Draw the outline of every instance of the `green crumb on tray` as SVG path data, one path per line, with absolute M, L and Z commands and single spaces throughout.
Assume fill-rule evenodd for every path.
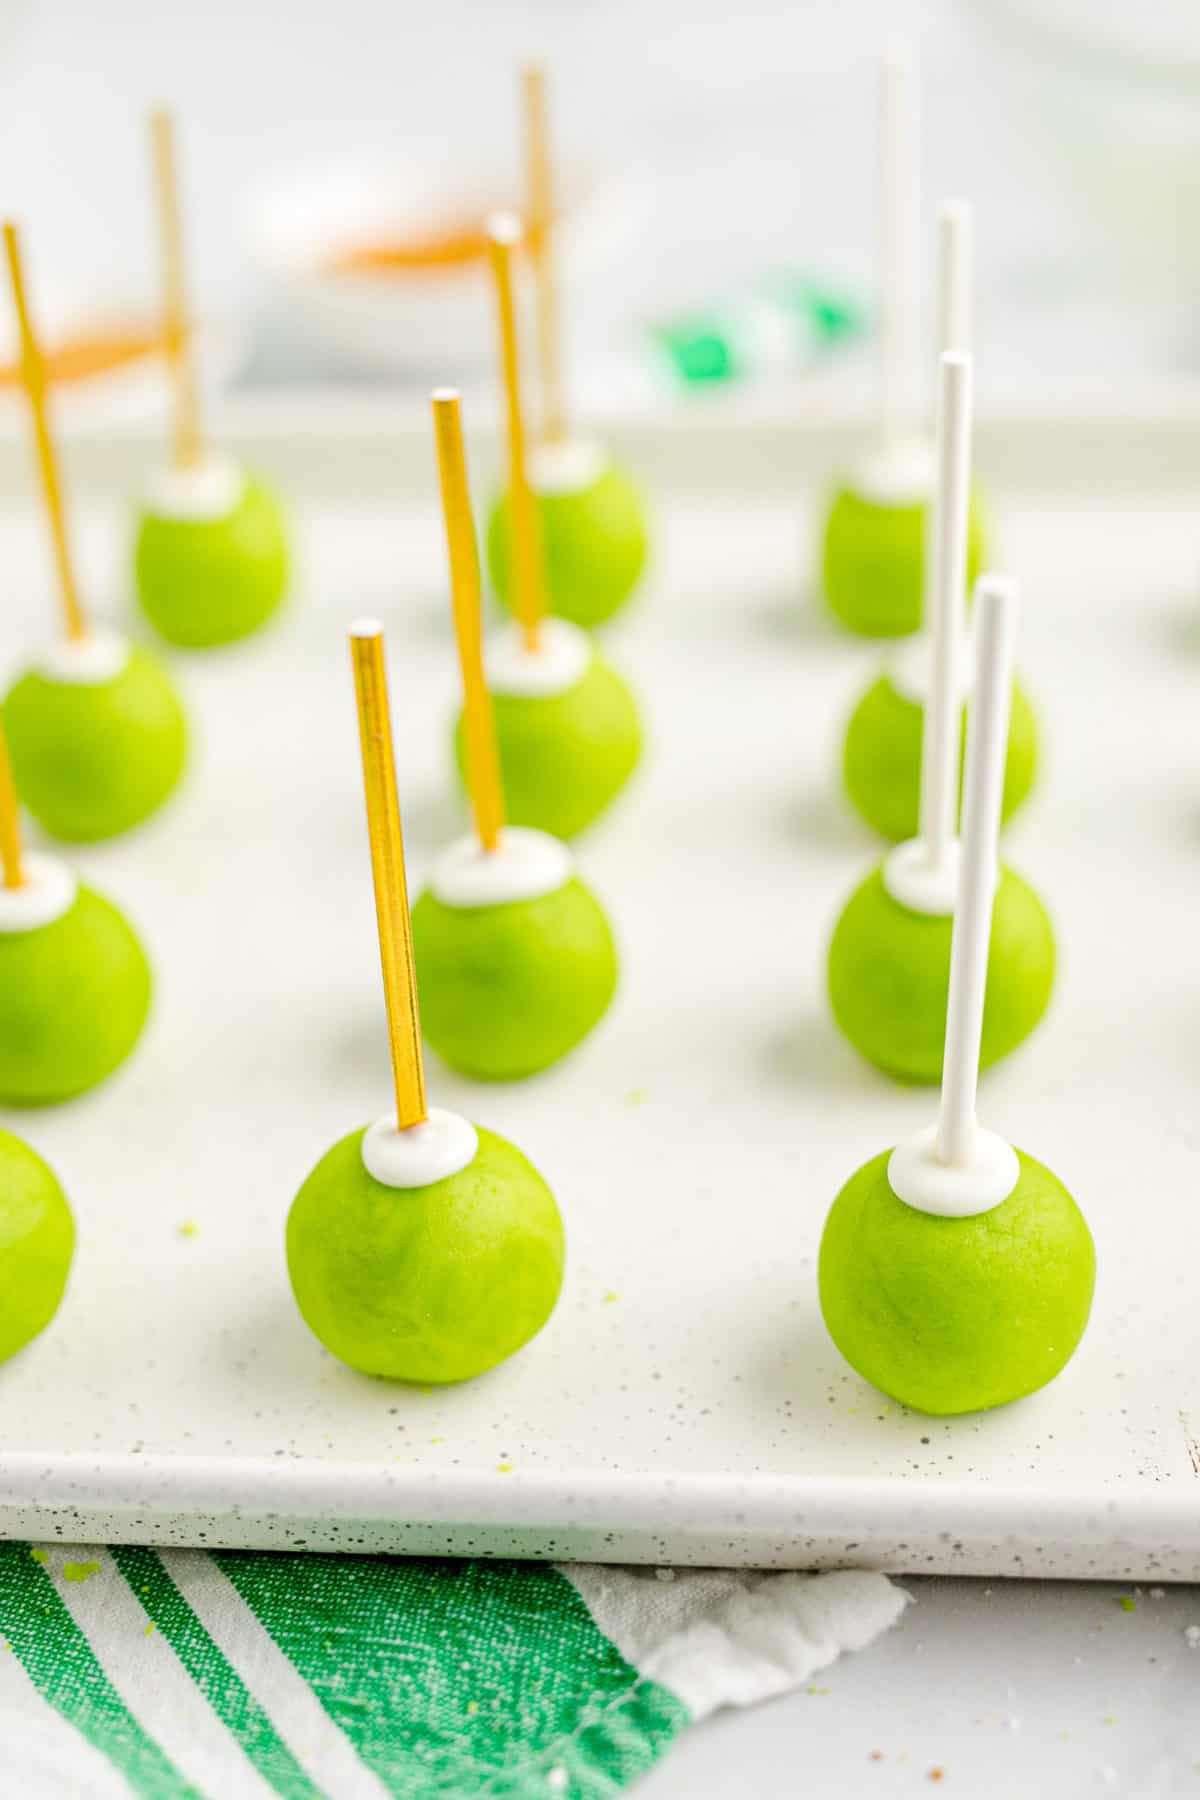
M 649 1097 L 648 1089 L 642 1088 L 635 1088 L 628 1091 L 625 1096 L 625 1105 L 630 1108 L 635 1108 L 645 1104 Z
M 36 1562 L 43 1565 L 47 1564 L 49 1559 L 47 1550 L 39 1547 L 35 1546 L 30 1548 L 30 1556 Z
M 79 1562 L 72 1562 L 64 1563 L 62 1570 L 63 1580 L 74 1583 L 83 1583 L 99 1572 L 101 1566 L 99 1561 Z
M 156 1626 L 154 1620 L 149 1620 L 144 1629 L 144 1635 L 148 1637 L 155 1632 Z
M 189 1220 L 179 1224 L 178 1231 L 180 1236 L 186 1238 L 191 1238 L 196 1236 L 198 1232 L 198 1227 L 195 1221 Z
M 507 1462 L 503 1462 L 496 1465 L 496 1472 L 501 1473 L 510 1473 L 513 1469 L 513 1465 Z
M 613 1290 L 609 1290 L 604 1293 L 603 1298 L 603 1304 L 611 1304 L 617 1302 L 620 1297 L 617 1291 Z
M 1136 1601 L 1132 1596 L 1126 1595 L 1121 1595 L 1118 1600 L 1118 1604 L 1123 1611 L 1127 1613 L 1132 1613 L 1136 1611 Z

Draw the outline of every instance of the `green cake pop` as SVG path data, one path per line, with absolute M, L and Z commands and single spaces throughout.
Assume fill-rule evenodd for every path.
M 159 108 L 150 119 L 163 270 L 164 330 L 174 397 L 174 443 L 171 469 L 156 482 L 139 517 L 135 549 L 136 590 L 142 610 L 160 633 L 173 644 L 194 648 L 220 646 L 253 633 L 277 611 L 286 591 L 289 567 L 286 527 L 279 503 L 264 483 L 205 451 L 200 423 L 192 328 L 187 309 L 173 125 L 170 113 Z
M 45 369 L 26 298 L 21 256 L 15 227 L 5 224 L 5 247 L 22 345 L 22 378 L 30 406 L 38 464 L 64 617 L 65 636 L 14 683 L 3 708 L 18 790 L 29 809 L 50 834 L 72 841 L 90 841 L 120 834 L 152 813 L 176 786 L 186 761 L 187 733 L 183 711 L 167 673 L 153 657 L 111 633 L 91 629 L 80 602 L 69 545 L 58 465 L 48 412 Z
M 930 704 L 924 709 L 920 837 L 899 845 L 851 896 L 835 927 L 828 956 L 829 993 L 836 1022 L 858 1051 L 889 1075 L 905 1081 L 936 1082 L 942 1069 L 958 847 L 953 833 L 957 811 L 960 719 L 958 678 L 967 481 L 966 440 L 970 398 L 970 358 L 949 352 L 941 358 L 938 403 L 939 480 L 933 550 Z M 1001 873 L 991 914 L 991 953 L 980 1051 L 984 1067 L 1015 1049 L 1035 1027 L 1049 1003 L 1055 968 L 1054 938 L 1048 917 L 1032 888 L 1007 869 Z
M 6 1361 L 45 1329 L 55 1315 L 63 1297 L 74 1251 L 75 1229 L 71 1211 L 60 1184 L 47 1164 L 22 1139 L 0 1128 L 0 1361 Z
M 16 799 L 2 730 L 0 735 L 0 1104 L 37 1105 L 64 1100 L 99 1083 L 125 1059 L 141 1034 L 150 1006 L 151 973 L 139 940 L 118 910 L 92 890 L 78 883 L 69 869 L 54 859 L 24 854 L 21 846 Z
M 367 622 L 355 628 L 352 637 L 370 838 L 396 1100 L 396 1112 L 340 1140 L 314 1167 L 292 1203 L 286 1233 L 287 1263 L 297 1306 L 312 1331 L 335 1356 L 364 1373 L 407 1382 L 446 1383 L 470 1379 L 510 1357 L 540 1331 L 554 1309 L 562 1283 L 565 1249 L 562 1223 L 554 1198 L 540 1174 L 511 1143 L 449 1111 L 427 1106 L 381 631 Z
M 847 728 L 842 765 L 847 794 L 860 814 L 885 837 L 898 841 L 915 837 L 918 831 L 922 720 L 928 686 L 929 653 L 923 634 L 908 637 L 888 669 L 871 684 L 851 715 Z M 969 211 L 960 202 L 944 207 L 939 230 L 939 274 L 942 350 L 966 348 L 969 277 Z M 1006 820 L 1026 798 L 1034 783 L 1038 759 L 1037 727 L 1032 709 L 1022 687 L 1014 683 L 1002 814 Z M 978 546 L 968 534 L 967 578 L 973 580 Z M 937 526 L 937 510 L 945 501 L 935 494 L 932 514 L 926 519 L 925 539 Z M 953 602 L 961 611 L 966 607 L 966 582 L 957 589 Z M 962 454 L 969 470 L 971 429 L 968 420 Z M 923 576 L 926 593 L 933 573 L 926 558 Z
M 480 1079 L 514 1079 L 532 1074 L 557 1061 L 589 1033 L 606 1011 L 616 988 L 617 958 L 610 926 L 598 901 L 575 875 L 571 854 L 559 840 L 537 830 L 506 826 L 494 721 L 481 655 L 480 583 L 457 392 L 441 389 L 433 400 L 456 632 L 464 689 L 463 739 L 476 833 L 444 851 L 413 911 L 412 931 L 426 1038 L 452 1067 Z
M 229 460 L 209 459 L 175 467 L 156 484 L 139 518 L 135 552 L 137 595 L 142 610 L 161 635 L 175 645 L 191 648 L 216 647 L 252 634 L 278 610 L 287 589 L 289 562 L 285 522 L 277 499 L 260 479 L 247 475 Z
M 879 444 L 858 471 L 838 484 L 828 510 L 820 551 L 820 586 L 833 613 L 850 629 L 868 636 L 895 637 L 915 632 L 921 624 L 928 515 L 933 485 L 933 466 L 928 443 L 915 423 L 911 389 L 919 361 L 915 349 L 918 190 L 915 76 L 908 53 L 893 49 L 884 60 L 880 93 L 881 215 L 882 229 L 881 411 Z M 962 276 L 955 287 L 943 278 L 939 350 L 968 348 L 966 263 L 967 209 L 956 205 L 943 215 L 943 241 L 952 232 L 962 247 L 957 266 Z M 972 583 L 984 562 L 984 529 L 978 503 L 971 504 L 967 570 Z
M 526 215 L 534 283 L 537 359 L 541 405 L 541 441 L 529 459 L 529 474 L 544 552 L 546 596 L 550 611 L 588 630 L 604 622 L 626 603 L 641 578 L 649 551 L 645 508 L 634 480 L 597 444 L 572 437 L 568 426 L 556 263 L 557 210 L 554 198 L 547 124 L 544 69 L 538 64 L 526 64 L 521 71 L 526 155 Z M 512 561 L 511 494 L 502 496 L 493 507 L 487 534 L 488 563 L 493 585 L 505 604 L 516 609 Z
M 551 612 L 589 630 L 605 622 L 626 603 L 642 575 L 648 555 L 648 534 L 643 503 L 631 477 L 610 459 L 601 446 L 584 439 L 541 444 L 531 456 L 529 475 L 535 497 L 546 566 L 547 599 Z M 492 508 L 487 535 L 488 566 L 493 586 L 506 607 L 513 605 L 509 498 L 503 495 Z
M 919 826 L 920 763 L 927 676 L 928 651 L 921 637 L 907 641 L 891 667 L 870 684 L 848 721 L 842 764 L 846 792 L 859 815 L 883 837 L 896 842 L 916 836 Z M 1038 731 L 1034 710 L 1020 682 L 1014 679 L 1002 812 L 1006 822 L 1026 800 L 1036 783 L 1039 761 Z
M 488 668 L 508 816 L 513 824 L 540 829 L 560 838 L 574 837 L 604 811 L 628 781 L 641 756 L 642 734 L 636 704 L 626 684 L 595 651 L 589 639 L 567 620 L 546 617 L 545 565 L 532 494 L 527 479 L 512 282 L 512 253 L 522 234 L 519 222 L 504 214 L 489 223 L 489 249 L 496 293 L 501 358 L 507 402 L 510 489 L 513 497 L 515 621 L 489 645 Z M 465 767 L 465 743 L 460 725 L 456 747 L 460 770 Z
M 1055 1378 L 1075 1351 L 1087 1324 L 1094 1286 L 1095 1252 L 1088 1226 L 1067 1189 L 1047 1168 L 976 1123 L 976 1099 L 998 837 L 1015 597 L 1006 583 L 983 583 L 979 600 L 980 660 L 969 731 L 963 847 L 954 933 L 940 1117 L 935 1128 L 864 1165 L 839 1192 L 826 1221 L 819 1256 L 819 1297 L 826 1325 L 837 1347 L 858 1373 L 896 1401 L 934 1415 L 957 1414 L 998 1406 L 1033 1392 Z

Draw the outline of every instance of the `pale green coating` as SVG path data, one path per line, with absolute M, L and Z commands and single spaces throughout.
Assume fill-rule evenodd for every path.
M 559 695 L 536 697 L 494 694 L 493 705 L 508 820 L 513 825 L 534 827 L 562 839 L 571 839 L 593 822 L 614 800 L 637 766 L 642 750 L 642 730 L 636 703 L 629 687 L 604 659 L 594 654 L 579 681 Z M 462 718 L 456 728 L 455 753 L 461 777 L 466 769 Z
M 831 610 L 850 630 L 872 637 L 901 637 L 916 631 L 922 623 L 924 583 L 924 554 L 927 508 L 925 503 L 897 506 L 880 504 L 844 487 L 836 491 L 828 514 L 821 552 L 821 586 Z M 971 498 L 968 546 L 968 584 L 973 584 L 985 560 L 985 532 L 977 495 Z
M 587 1036 L 606 1012 L 617 986 L 617 951 L 604 910 L 582 881 L 572 879 L 555 891 L 532 899 L 482 907 L 448 907 L 427 890 L 418 899 L 411 918 L 423 1033 L 440 1056 L 457 1071 L 482 1081 L 526 1078 L 557 1062 Z
M 63 682 L 33 670 L 11 688 L 4 705 L 4 721 L 17 788 L 23 803 L 49 834 L 65 841 L 85 842 L 113 838 L 141 822 L 169 796 L 181 777 L 187 757 L 187 724 L 178 695 L 164 667 L 146 650 L 134 646 L 124 668 L 111 680 L 94 684 Z
M 101 895 L 81 885 L 69 910 L 49 924 L 28 931 L 0 933 L 0 1102 L 11 1105 L 39 1105 L 62 1101 L 95 1086 L 113 1072 L 134 1048 L 146 1021 L 151 1003 L 152 976 L 145 952 L 125 917 Z
M 945 1218 L 918 1211 L 897 1198 L 887 1178 L 888 1152 L 857 1170 L 833 1202 L 821 1241 L 818 1273 L 820 1304 L 826 1325 L 840 1352 L 860 1375 L 891 1398 L 928 1414 L 953 1415 L 1003 1405 L 1042 1388 L 1062 1370 L 1082 1338 L 1089 1317 L 1095 1278 L 1095 1250 L 1088 1226 L 1071 1195 L 1050 1170 L 1019 1152 L 1020 1176 L 1012 1196 L 990 1211 L 967 1218 Z
M 551 612 L 587 629 L 605 622 L 626 603 L 641 577 L 648 555 L 648 531 L 642 499 L 631 477 L 613 464 L 583 489 L 537 496 L 545 561 L 548 602 Z M 492 585 L 505 605 L 510 607 L 508 498 L 504 496 L 493 505 L 487 532 L 487 558 Z
M 565 1250 L 562 1222 L 554 1198 L 540 1175 L 514 1145 L 480 1128 L 478 1153 L 467 1169 L 415 1190 L 385 1186 L 368 1174 L 361 1159 L 362 1129 L 339 1141 L 317 1164 L 297 1194 L 287 1222 L 287 1258 L 292 1287 L 301 1314 L 318 1339 L 339 1359 L 366 1374 L 419 1384 L 466 1381 L 508 1358 L 540 1331 L 554 1309 L 562 1284 Z
M 73 1255 L 75 1232 L 72 1214 L 60 1184 L 47 1164 L 21 1139 L 0 1128 L 0 1362 L 5 1361 L 36 1337 L 53 1319 L 64 1292 Z
M 848 796 L 860 815 L 885 838 L 897 843 L 917 836 L 919 825 L 919 799 L 924 709 L 900 693 L 885 674 L 867 690 L 849 720 L 843 755 L 843 773 Z M 1033 790 L 1038 770 L 1038 735 L 1035 714 L 1021 685 L 1014 681 L 1002 807 L 1003 820 L 1007 821 Z M 959 742 L 965 759 L 965 725 Z
M 180 519 L 144 513 L 139 522 L 135 548 L 135 575 L 139 602 L 148 619 L 169 642 L 183 647 L 211 647 L 238 640 L 257 630 L 277 611 L 286 591 L 290 569 L 286 524 L 278 499 L 260 480 L 248 478 L 233 513 L 214 519 Z
M 868 1060 L 893 1078 L 910 1083 L 935 1083 L 941 1080 L 949 981 L 952 917 L 913 912 L 890 895 L 878 867 L 853 893 L 836 925 L 828 955 L 829 994 L 835 1019 L 848 1040 Z M 1035 1028 L 1049 1004 L 1055 974 L 1055 947 L 1051 923 L 1038 897 L 1020 877 L 1006 868 L 1001 871 L 993 911 L 980 1062 L 985 1069 L 1015 1049 Z

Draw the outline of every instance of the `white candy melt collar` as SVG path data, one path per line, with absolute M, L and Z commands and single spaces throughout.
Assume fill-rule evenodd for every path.
M 868 456 L 853 472 L 846 484 L 860 498 L 883 507 L 905 507 L 928 502 L 933 495 L 935 470 L 932 444 L 924 439 L 912 439 L 893 445 L 883 446 Z
M 424 1187 L 460 1172 L 474 1160 L 478 1150 L 478 1135 L 473 1125 L 461 1116 L 447 1109 L 430 1108 L 425 1122 L 400 1131 L 394 1115 L 387 1115 L 368 1127 L 360 1143 L 363 1163 L 369 1175 L 383 1185 L 407 1190 Z
M 885 858 L 882 867 L 882 878 L 886 891 L 897 903 L 911 911 L 936 916 L 952 916 L 956 903 L 961 855 L 959 839 L 953 839 L 947 844 L 940 862 L 935 865 L 930 862 L 925 843 L 919 838 L 898 844 Z
M 72 909 L 79 887 L 74 872 L 58 859 L 28 853 L 23 859 L 24 884 L 18 889 L 0 888 L 0 935 L 24 933 L 37 930 L 53 923 Z
M 601 445 L 593 440 L 578 439 L 552 444 L 548 443 L 537 446 L 529 456 L 529 482 L 538 494 L 549 496 L 565 495 L 584 491 L 599 481 L 611 465 L 611 460 Z
M 246 478 L 239 466 L 230 459 L 213 457 L 191 468 L 167 468 L 160 471 L 152 483 L 145 500 L 145 511 L 155 518 L 191 522 L 211 522 L 231 516 L 241 501 L 246 485 Z
M 923 708 L 926 703 L 931 681 L 932 644 L 927 633 L 919 632 L 904 640 L 890 658 L 887 668 L 887 676 L 896 692 L 911 703 Z M 971 693 L 973 670 L 969 644 L 961 644 L 954 684 L 961 706 L 966 704 Z
M 68 685 L 99 686 L 114 680 L 125 670 L 130 656 L 130 646 L 127 640 L 114 631 L 91 629 L 83 639 L 58 638 L 41 651 L 34 665 L 34 671 L 49 681 Z
M 429 885 L 434 897 L 448 907 L 470 909 L 530 900 L 558 891 L 574 876 L 574 862 L 570 851 L 559 839 L 538 830 L 518 827 L 504 827 L 495 850 L 486 851 L 474 835 L 455 841 L 436 859 Z
M 1021 1171 L 1015 1149 L 996 1133 L 977 1128 L 969 1161 L 953 1168 L 939 1161 L 936 1154 L 936 1127 L 930 1127 L 906 1144 L 893 1149 L 886 1169 L 890 1186 L 899 1199 L 916 1210 L 940 1216 L 960 1218 L 974 1216 L 990 1211 L 1007 1199 L 1016 1188 Z
M 509 622 L 489 639 L 485 651 L 488 681 L 493 694 L 511 697 L 548 698 L 566 692 L 581 680 L 591 662 L 593 651 L 588 635 L 568 621 L 546 616 L 541 622 L 537 651 L 528 650 L 519 622 Z

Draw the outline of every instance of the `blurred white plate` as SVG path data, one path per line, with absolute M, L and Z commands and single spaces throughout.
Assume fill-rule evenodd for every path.
M 374 240 L 415 243 L 437 238 L 518 198 L 487 168 L 434 172 L 422 165 L 379 155 L 355 153 L 313 164 L 294 166 L 263 179 L 247 193 L 242 222 L 249 252 L 268 282 L 274 312 L 352 369 L 393 373 L 436 368 L 451 373 L 489 357 L 492 346 L 491 302 L 482 262 L 471 261 L 415 268 L 352 273 L 329 266 L 338 254 Z M 634 181 L 607 177 L 583 165 L 567 164 L 561 182 L 560 280 L 575 289 L 628 249 L 647 213 L 648 194 Z

